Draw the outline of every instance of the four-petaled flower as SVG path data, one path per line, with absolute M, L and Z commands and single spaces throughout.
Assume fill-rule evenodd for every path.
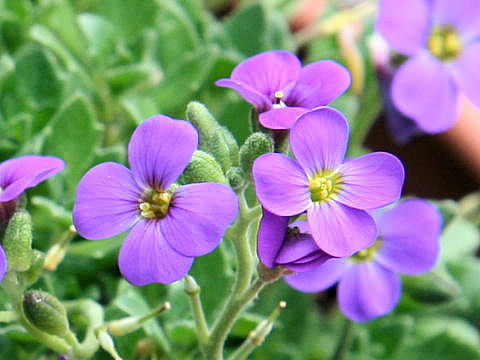
M 392 89 L 393 101 L 399 110 L 414 120 L 421 129 L 430 133 L 443 132 L 452 126 L 459 113 L 459 92 L 463 92 L 472 103 L 480 108 L 480 7 L 477 0 L 380 0 L 377 30 L 384 36 L 395 51 L 410 57 L 398 70 L 393 80 Z
M 189 271 L 195 257 L 207 254 L 218 246 L 226 229 L 237 217 L 238 205 L 235 193 L 227 186 L 216 183 L 196 183 L 177 187 L 171 186 L 187 166 L 198 143 L 198 134 L 191 124 L 185 121 L 172 119 L 163 115 L 157 115 L 140 124 L 133 134 L 128 147 L 128 153 L 131 170 L 120 164 L 111 162 L 101 163 L 88 171 L 78 185 L 73 214 L 74 223 L 79 233 L 87 239 L 96 240 L 113 236 L 132 228 L 121 248 L 119 256 L 119 267 L 122 274 L 131 284 L 142 285 L 156 282 L 170 283 L 180 279 Z
M 343 162 L 348 141 L 348 123 L 340 112 L 328 107 L 321 107 L 300 116 L 290 132 L 290 145 L 296 161 L 283 154 L 274 153 L 264 154 L 255 160 L 252 171 L 257 196 L 263 207 L 275 215 L 284 216 L 291 216 L 306 212 L 309 225 L 313 237 L 320 249 L 333 256 L 340 257 L 349 256 L 356 252 L 369 247 L 375 240 L 377 233 L 375 222 L 366 210 L 385 206 L 399 199 L 404 179 L 404 169 L 399 159 L 389 153 L 379 152 L 372 153 Z
M 57 157 L 34 155 L 27 155 L 5 161 L 0 164 L 0 223 L 7 223 L 10 218 L 13 214 L 17 205 L 17 198 L 28 188 L 34 187 L 43 181 L 63 170 L 65 165 L 63 160 Z M 3 249 L 0 245 L 0 281 L 2 280 L 7 268 L 7 260 Z
M 312 270 L 285 277 L 286 281 L 297 290 L 308 292 L 315 292 L 325 290 L 339 281 L 337 292 L 339 305 L 341 309 L 348 318 L 360 322 L 367 321 L 390 312 L 395 306 L 399 299 L 401 292 L 401 282 L 396 273 L 415 275 L 429 271 L 435 265 L 439 252 L 439 239 L 442 222 L 440 213 L 434 206 L 423 200 L 413 199 L 404 201 L 389 210 L 382 213 L 378 211 L 374 214 L 379 230 L 379 236 L 377 240 L 370 248 L 360 251 L 350 258 L 332 259 Z
M 265 52 L 246 59 L 235 67 L 229 79 L 221 79 L 215 82 L 217 86 L 232 88 L 255 107 L 259 113 L 259 121 L 264 127 L 272 129 L 289 129 L 294 123 L 297 117 L 304 112 L 320 106 L 327 105 L 343 93 L 350 85 L 351 80 L 349 71 L 337 62 L 330 60 L 324 60 L 312 63 L 302 68 L 300 61 L 294 54 L 283 50 L 274 50 Z

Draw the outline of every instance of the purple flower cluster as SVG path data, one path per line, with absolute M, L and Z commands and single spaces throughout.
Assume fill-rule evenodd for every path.
M 237 217 L 238 207 L 236 195 L 228 186 L 209 182 L 176 186 L 174 182 L 186 168 L 198 144 L 198 134 L 192 125 L 186 121 L 172 119 L 163 115 L 157 115 L 143 122 L 132 135 L 128 148 L 128 156 L 131 169 L 114 162 L 101 163 L 88 171 L 78 185 L 73 213 L 74 223 L 80 235 L 93 241 L 117 235 L 132 228 L 121 248 L 119 258 L 119 267 L 123 276 L 134 285 L 143 285 L 151 283 L 169 283 L 179 280 L 189 271 L 195 258 L 213 251 L 219 244 L 226 229 Z
M 16 209 L 17 205 L 17 200 L 24 191 L 29 188 L 33 187 L 64 169 L 65 164 L 61 159 L 49 156 L 31 155 L 26 155 L 20 157 L 8 160 L 0 164 L 0 222 L 2 225 L 8 222 Z M 2 280 L 7 269 L 7 259 L 3 249 L 0 245 L 0 281 Z
M 390 0 L 380 0 L 376 28 L 386 39 L 393 50 L 410 58 L 397 70 L 393 80 L 391 91 L 394 104 L 402 113 L 415 121 L 419 128 L 426 132 L 435 133 L 445 131 L 453 125 L 459 113 L 459 96 L 461 92 L 476 106 L 480 108 L 480 73 L 479 69 L 480 47 L 480 8 L 477 0 L 406 0 L 402 1 Z

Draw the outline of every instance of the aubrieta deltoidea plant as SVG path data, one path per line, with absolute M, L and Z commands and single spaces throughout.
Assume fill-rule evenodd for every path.
M 123 30 L 128 41 L 108 45 L 117 13 L 106 15 L 111 3 L 79 17 L 78 25 L 91 31 L 89 39 L 102 42 L 85 59 L 57 46 L 41 60 L 47 63 L 56 55 L 62 60 L 53 66 L 69 68 L 56 80 L 67 80 L 63 96 L 80 84 L 69 103 L 44 128 L 40 115 L 29 122 L 28 115 L 16 116 L 12 132 L 26 129 L 36 135 L 13 156 L 0 163 L 0 358 L 60 360 L 91 359 L 173 360 L 310 359 L 450 359 L 450 342 L 460 346 L 464 359 L 476 359 L 478 332 L 470 323 L 478 323 L 478 287 L 472 286 L 480 272 L 480 262 L 470 261 L 478 246 L 478 199 L 474 197 L 457 202 L 438 202 L 402 195 L 404 182 L 411 175 L 397 156 L 383 151 L 369 152 L 363 145 L 362 117 L 378 107 L 380 94 L 365 85 L 365 98 L 375 102 L 354 102 L 348 90 L 354 80 L 360 90 L 358 68 L 349 70 L 337 56 L 300 57 L 271 41 L 265 48 L 237 53 L 230 48 L 216 66 L 233 70 L 229 76 L 219 69 L 195 78 L 199 66 L 177 58 L 182 51 L 161 54 L 162 60 L 172 57 L 171 67 L 155 68 L 158 43 L 154 32 L 137 33 L 134 26 Z M 404 3 L 381 0 L 376 25 L 396 52 L 412 57 L 397 69 L 392 63 L 393 91 L 387 98 L 424 131 L 440 132 L 452 124 L 460 90 L 475 103 L 478 89 L 472 57 L 478 52 L 478 13 L 473 1 L 462 0 L 457 7 L 447 0 L 409 0 Z M 85 123 L 88 131 L 73 127 L 83 137 L 98 137 L 104 131 L 102 146 L 75 148 L 76 138 L 56 138 L 69 150 L 57 155 L 51 129 L 70 130 L 67 118 L 80 122 L 95 112 L 106 118 L 101 126 Z M 213 40 L 200 54 L 208 68 L 208 57 L 234 38 L 239 26 L 233 21 L 228 38 L 205 24 L 216 21 L 207 17 L 194 23 L 203 36 L 195 37 L 185 28 L 188 46 Z M 219 107 L 217 96 L 251 112 L 243 119 L 249 134 L 238 135 L 224 116 L 238 110 Z M 33 25 L 28 34 L 41 44 L 55 44 L 55 35 L 41 25 Z M 186 20 L 175 3 L 163 3 L 162 21 Z M 171 86 L 185 116 L 168 109 L 163 86 Z M 200 93 L 212 85 L 216 94 L 184 101 L 183 93 L 195 88 Z M 323 25 L 326 33 L 352 16 L 347 10 Z M 14 112 L 11 97 L 0 101 L 0 121 Z M 246 4 L 244 20 L 271 8 Z M 103 71 L 81 72 L 83 64 L 118 68 L 105 70 L 109 81 L 102 78 Z M 125 111 L 135 120 L 118 127 L 115 118 Z M 432 89 L 427 99 L 414 86 L 426 81 Z M 136 36 L 143 39 L 135 51 L 146 51 L 137 58 L 129 52 Z M 54 105 L 25 101 L 47 115 Z M 180 7 L 194 13 L 200 6 L 194 1 L 185 0 Z M 48 11 L 34 15 L 56 28 Z M 162 41 L 177 34 L 165 25 Z M 424 354 L 439 348 L 446 352 L 432 358 Z M 0 150 L 14 148 L 14 141 L 0 144 Z M 97 92 L 91 98 L 85 94 L 92 83 Z M 151 9 L 147 7 L 141 12 L 146 24 Z M 0 52 L 0 66 L 10 61 Z M 79 40 L 70 33 L 65 42 Z M 124 65 L 135 58 L 139 66 Z M 272 17 L 265 28 L 276 27 Z M 4 75 L 0 67 L 0 91 Z M 108 58 L 109 51 L 120 57 Z

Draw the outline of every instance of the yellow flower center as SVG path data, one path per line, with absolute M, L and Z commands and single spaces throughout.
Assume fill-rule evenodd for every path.
M 276 91 L 274 95 L 273 106 L 273 108 L 279 108 L 286 107 L 286 105 L 283 100 L 284 96 L 284 93 L 281 91 Z
M 309 187 L 312 201 L 316 202 L 320 202 L 327 201 L 334 199 L 335 195 L 339 193 L 342 187 L 343 181 L 342 175 L 334 170 L 328 169 L 324 169 L 313 176 L 309 180 Z
M 439 26 L 433 28 L 428 40 L 428 48 L 433 55 L 437 58 L 443 61 L 447 61 L 457 59 L 460 55 L 463 49 L 462 41 L 456 29 L 450 26 Z
M 366 249 L 362 250 L 358 252 L 349 258 L 354 262 L 357 263 L 372 261 L 370 260 L 374 259 L 374 258 L 378 251 L 381 243 L 381 239 L 379 238 L 378 238 L 373 245 Z
M 142 200 L 139 204 L 139 210 L 141 216 L 147 219 L 155 219 L 153 218 L 161 219 L 165 217 L 168 213 L 168 212 L 172 198 L 172 193 L 165 191 L 161 191 L 151 190 L 142 195 Z

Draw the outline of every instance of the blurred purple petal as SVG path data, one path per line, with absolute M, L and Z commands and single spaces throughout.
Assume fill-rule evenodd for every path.
M 273 109 L 259 114 L 259 122 L 265 127 L 269 129 L 289 129 L 292 127 L 299 116 L 309 110 L 303 108 L 297 107 L 285 107 L 281 108 Z
M 146 188 L 149 187 L 158 190 L 166 190 L 179 176 L 188 164 L 194 151 L 198 144 L 198 135 L 196 130 L 189 122 L 181 120 L 176 120 L 163 115 L 157 115 L 148 119 L 138 126 L 134 132 L 129 143 L 128 150 L 129 162 L 131 166 L 132 172 L 138 184 Z
M 288 275 L 284 277 L 288 284 L 299 291 L 308 292 L 316 292 L 324 290 L 335 284 L 343 275 L 347 270 L 349 266 L 343 259 L 331 259 L 324 263 L 323 265 L 319 266 L 313 270 L 293 275 Z
M 339 167 L 339 172 L 343 174 L 341 190 L 336 196 L 336 200 L 348 206 L 360 209 L 370 209 L 385 206 L 394 202 L 400 197 L 404 180 L 404 169 L 402 163 L 398 158 L 391 154 L 383 152 L 374 152 L 348 161 L 344 163 Z
M 159 222 L 155 220 L 142 220 L 134 227 L 125 240 L 121 248 L 118 261 L 120 270 L 124 278 L 134 285 L 139 286 L 154 283 L 171 283 L 180 279 L 187 274 L 193 262 L 194 258 L 181 255 L 171 248 L 161 232 Z
M 304 172 L 297 162 L 283 154 L 269 153 L 261 156 L 255 160 L 252 169 L 252 173 L 254 180 L 256 193 L 260 202 L 264 207 L 275 215 L 286 216 L 296 215 L 306 210 L 311 203 L 308 181 Z
M 219 244 L 227 228 L 236 218 L 238 211 L 238 200 L 232 189 L 226 185 L 207 182 L 184 185 L 176 190 L 167 216 L 159 222 L 162 233 L 169 245 L 179 253 L 186 256 L 201 256 L 213 251 Z
M 271 213 L 264 208 L 262 218 L 260 222 L 257 238 L 257 251 L 260 261 L 266 266 L 272 268 L 276 266 L 275 259 L 282 245 L 286 233 L 289 217 L 278 216 Z
M 263 94 L 259 92 L 255 89 L 241 82 L 228 79 L 220 79 L 215 82 L 216 86 L 230 88 L 238 92 L 246 101 L 250 103 L 259 111 L 265 111 L 271 108 L 272 102 L 268 96 Z
M 460 89 L 473 104 L 480 109 L 480 41 L 466 47 L 460 59 L 453 64 L 450 69 Z M 480 24 L 480 13 L 476 23 Z M 476 7 L 480 9 L 480 3 L 478 3 Z
M 392 94 L 393 100 L 398 109 L 411 118 L 416 121 L 417 125 L 423 130 L 430 133 L 438 133 L 446 130 L 452 126 L 456 119 L 459 111 L 458 94 L 457 88 L 444 64 L 434 58 L 426 51 L 422 51 L 404 63 L 398 70 L 394 78 L 392 86 Z
M 355 209 L 334 201 L 316 203 L 308 209 L 307 214 L 309 225 L 314 239 L 320 248 L 324 251 L 333 256 L 342 257 L 349 256 L 372 245 L 376 239 L 377 231 L 376 225 L 373 219 L 366 211 Z
M 65 164 L 63 160 L 59 158 L 50 156 L 30 155 L 26 155 L 8 160 L 0 164 L 0 187 L 3 191 L 0 191 L 0 202 L 4 202 L 12 200 L 18 197 L 28 188 L 33 187 L 64 169 Z
M 290 144 L 294 155 L 308 176 L 312 176 L 317 172 L 323 169 L 336 169 L 344 159 L 348 138 L 348 125 L 344 116 L 338 111 L 332 108 L 326 107 L 321 107 L 308 112 L 300 116 L 290 132 Z
M 0 246 L 0 282 L 2 281 L 7 269 L 7 259 L 4 251 L 1 245 Z
M 111 162 L 100 164 L 94 167 L 87 172 L 80 181 L 77 188 L 75 205 L 73 211 L 73 221 L 77 230 L 81 236 L 91 240 L 107 238 L 122 233 L 131 227 L 139 218 L 138 204 L 141 197 L 141 190 L 136 183 L 130 170 L 122 165 Z
M 441 25 L 450 25 L 457 29 L 465 42 L 468 42 L 476 37 L 480 36 L 480 9 L 478 0 L 435 0 L 433 14 L 435 22 Z
M 307 234 L 303 234 L 288 234 L 285 238 L 285 240 L 280 250 L 277 255 L 276 262 L 280 264 L 284 264 L 294 262 L 307 256 L 319 250 L 319 247 L 313 239 L 311 235 Z
M 426 201 L 417 199 L 413 199 L 404 201 L 386 212 L 380 215 L 377 221 L 381 243 L 376 257 L 376 261 L 392 271 L 399 272 L 406 274 L 419 274 L 431 270 L 435 264 L 439 253 L 439 240 L 442 223 L 441 215 L 435 207 Z
M 382 36 L 385 37 L 394 50 L 405 55 L 412 55 L 425 47 L 431 24 L 430 17 L 430 9 L 426 0 L 380 0 L 379 3 L 376 27 Z
M 334 100 L 346 91 L 350 85 L 351 81 L 350 73 L 345 67 L 334 61 L 330 60 L 322 60 L 303 67 L 295 84 L 285 101 L 289 105 L 311 109 L 328 104 Z
M 375 263 L 371 262 L 357 265 L 348 269 L 340 281 L 337 290 L 338 301 L 341 309 L 349 319 L 360 322 L 364 322 L 385 314 L 391 311 L 397 303 L 401 294 L 401 282 L 396 274 Z

